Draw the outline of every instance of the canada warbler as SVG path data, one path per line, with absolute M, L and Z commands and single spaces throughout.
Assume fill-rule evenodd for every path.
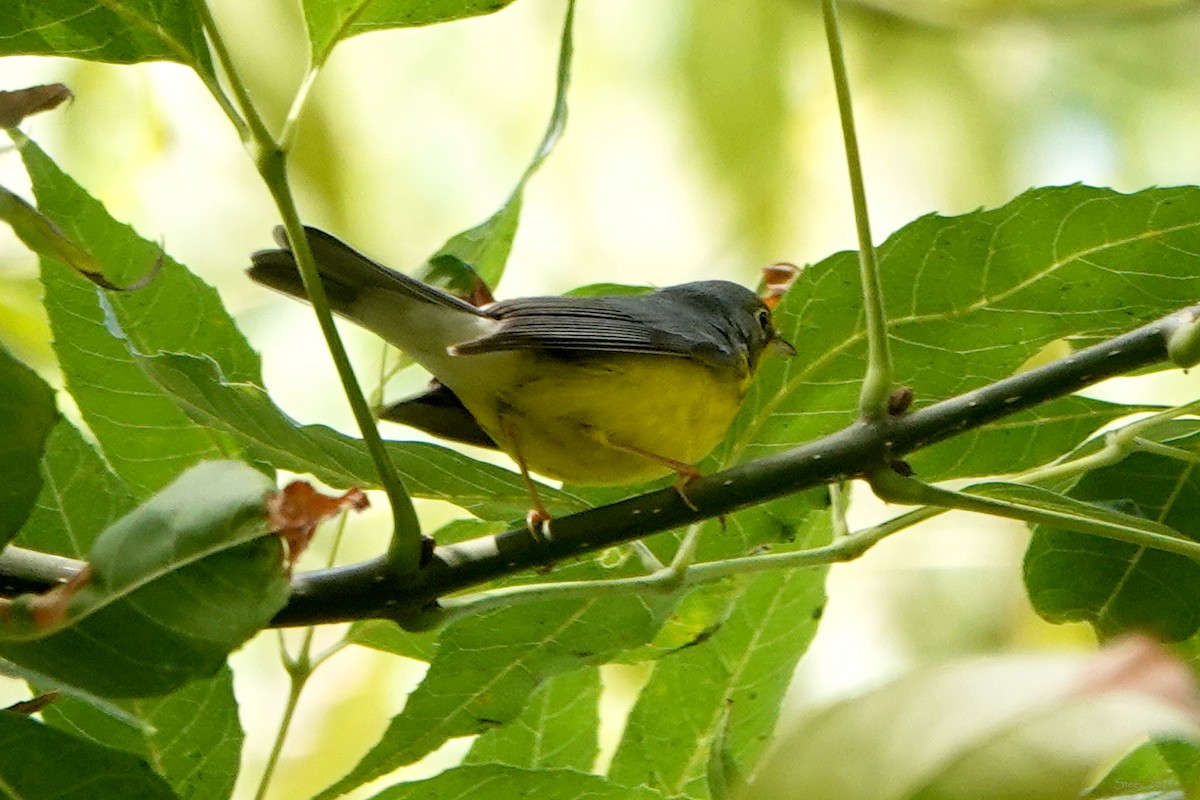
M 795 352 L 775 331 L 769 308 L 751 291 L 732 282 L 716 280 L 685 283 L 634 296 L 518 298 L 479 307 L 375 262 L 320 229 L 306 228 L 308 240 L 333 310 L 381 336 L 429 371 L 436 380 L 432 391 L 390 407 L 382 418 L 403 422 L 446 438 L 499 448 L 514 459 L 523 473 L 538 513 L 545 516 L 528 471 L 574 483 L 602 485 L 642 481 L 675 471 L 683 482 L 699 475 L 692 465 L 708 454 L 728 429 L 766 348 Z M 282 248 L 254 253 L 248 273 L 255 281 L 299 299 L 307 297 L 283 228 L 275 236 Z

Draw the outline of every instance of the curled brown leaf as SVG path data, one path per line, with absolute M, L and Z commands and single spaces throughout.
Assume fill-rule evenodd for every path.
M 774 308 L 794 282 L 801 272 L 801 268 L 789 262 L 778 262 L 762 269 L 764 288 L 763 301 L 770 308 Z
M 338 496 L 324 495 L 306 481 L 295 480 L 267 499 L 267 517 L 270 530 L 282 539 L 286 548 L 285 563 L 286 569 L 290 573 L 296 562 L 307 548 L 319 524 L 344 510 L 363 510 L 369 505 L 368 496 L 360 489 L 355 487 Z
M 30 716 L 39 712 L 57 700 L 62 694 L 57 691 L 50 691 L 33 697 L 28 700 L 16 702 L 3 710 Z
M 66 619 L 70 603 L 81 590 L 92 583 L 94 576 L 91 566 L 87 565 L 65 582 L 46 592 L 33 598 L 28 606 L 28 613 L 36 628 L 40 630 L 50 629 L 61 625 Z
M 26 116 L 50 110 L 73 98 L 72 92 L 62 83 L 39 85 L 12 91 L 0 91 L 0 127 L 13 128 L 20 124 Z

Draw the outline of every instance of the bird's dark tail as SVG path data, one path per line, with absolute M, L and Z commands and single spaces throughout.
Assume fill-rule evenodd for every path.
M 319 229 L 305 226 L 305 233 L 333 311 L 353 317 L 352 306 L 362 291 L 372 289 L 402 293 L 416 300 L 444 306 L 479 315 L 479 310 L 467 302 L 389 268 L 365 256 L 335 237 Z M 256 252 L 252 256 L 252 264 L 247 271 L 250 277 L 258 283 L 302 300 L 307 298 L 294 256 L 284 230 L 281 225 L 275 229 L 275 238 L 282 248 Z

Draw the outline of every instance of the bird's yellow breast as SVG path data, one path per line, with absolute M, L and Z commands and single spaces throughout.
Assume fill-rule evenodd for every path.
M 539 474 L 569 482 L 598 485 L 630 483 L 658 477 L 671 471 L 662 459 L 692 464 L 703 458 L 720 441 L 735 415 L 749 380 L 748 369 L 719 369 L 681 357 L 628 354 L 612 354 L 556 359 L 541 354 L 524 374 L 501 392 L 475 393 L 468 387 L 451 387 L 501 448 Z

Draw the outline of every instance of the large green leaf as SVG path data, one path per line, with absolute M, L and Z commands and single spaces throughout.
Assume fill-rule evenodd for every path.
M 406 631 L 393 622 L 380 619 L 355 621 L 351 626 L 345 637 L 348 642 L 384 652 L 420 661 L 431 662 L 437 650 L 437 634 L 430 631 Z
M 84 558 L 95 540 L 106 527 L 135 506 L 126 487 L 108 468 L 99 455 L 74 426 L 64 420 L 56 425 L 49 436 L 40 468 L 42 487 L 33 512 L 20 532 L 19 544 L 33 549 L 78 558 Z
M 169 0 L 109 0 L 99 3 L 86 0 L 16 0 L 8 4 L 0 18 L 0 55 L 48 55 L 120 63 L 166 60 L 180 62 L 211 77 L 214 73 L 201 21 L 194 4 Z
M 90 580 L 66 594 L 61 589 L 44 598 L 19 597 L 8 606 L 0 628 L 0 656 L 100 695 L 121 697 L 161 695 L 197 678 L 213 675 L 230 652 L 267 623 L 286 601 L 288 590 L 280 540 L 268 536 L 265 499 L 275 484 L 260 473 L 239 462 L 205 462 L 188 470 L 169 486 L 113 524 L 97 538 L 89 554 Z
M 664 800 L 664 796 L 645 787 L 632 788 L 616 785 L 598 776 L 570 770 L 530 770 L 501 765 L 460 766 L 427 780 L 393 786 L 374 796 L 371 800 L 440 800 L 469 797 L 473 800 L 564 800 L 569 797 L 575 800 Z
M 363 443 L 321 425 L 300 426 L 286 416 L 271 401 L 262 388 L 247 382 L 227 383 L 212 360 L 169 353 L 134 357 L 158 389 L 168 395 L 197 422 L 233 436 L 253 457 L 280 468 L 313 475 L 331 486 L 377 487 L 378 475 Z M 428 443 L 387 442 L 387 448 L 410 494 L 448 500 L 484 518 L 507 520 L 520 519 L 530 506 L 529 494 L 518 474 L 471 458 L 456 451 Z M 540 490 L 548 508 L 559 513 L 584 508 L 582 501 L 546 486 Z
M 601 686 L 598 668 L 586 668 L 551 677 L 531 695 L 519 716 L 508 724 L 482 734 L 474 743 L 464 762 L 468 764 L 500 763 L 535 770 L 570 769 L 586 772 L 592 769 L 598 752 L 599 706 Z
M 203 353 L 217 361 L 230 380 L 259 381 L 259 361 L 227 314 L 214 290 L 124 225 L 113 220 L 101 205 L 66 175 L 32 142 L 24 141 L 21 150 L 41 210 L 72 241 L 91 254 L 113 284 L 131 285 L 164 257 L 162 270 L 147 287 L 131 292 L 104 292 L 50 255 L 41 259 L 46 307 L 66 384 L 108 461 L 136 497 L 147 496 L 199 460 L 237 455 L 237 448 L 227 437 L 195 424 L 143 375 L 122 340 L 113 335 L 107 313 L 119 323 L 125 336 L 144 353 L 163 349 Z
M 784 694 L 797 664 L 815 633 L 824 602 L 825 570 L 792 570 L 766 573 L 746 578 L 733 600 L 727 617 L 705 637 L 658 661 L 631 714 L 609 774 L 612 779 L 628 786 L 647 785 L 669 796 L 709 797 L 710 764 L 715 762 L 723 778 L 731 784 L 751 774 L 771 738 Z
M 240 759 L 242 736 L 230 673 L 226 667 L 215 678 L 196 681 L 165 697 L 105 702 L 77 693 L 61 697 L 41 713 L 47 723 L 104 745 L 129 751 L 147 759 L 181 795 L 192 800 L 222 800 L 230 795 Z M 109 471 L 97 453 L 69 423 L 61 420 L 49 437 L 42 465 L 43 489 L 36 508 L 21 533 L 20 543 L 38 550 L 84 558 L 101 532 L 135 505 L 121 482 Z M 34 677 L 30 682 L 40 688 L 59 688 Z
M 140 758 L 123 752 L 102 747 L 52 728 L 18 713 L 0 710 L 0 794 L 14 800 L 53 798 L 57 800 L 112 800 L 117 797 L 132 800 L 176 800 L 179 796 Z
M 1149 631 L 1168 641 L 1184 640 L 1200 629 L 1200 564 L 1183 556 L 1041 525 L 1036 528 L 1025 558 L 1025 581 L 1033 606 L 1042 617 L 1054 622 L 1085 620 L 1093 625 L 1101 636 L 1109 637 L 1128 631 Z M 1082 477 L 1068 493 L 1074 501 L 1093 504 L 1101 515 L 1116 510 L 1156 528 L 1164 528 L 1200 542 L 1200 478 L 1196 464 L 1151 453 L 1139 452 L 1112 466 L 1091 471 Z M 1200 435 L 1176 444 L 1197 446 Z
M 1104 189 L 1072 186 L 1031 190 L 1001 208 L 952 217 L 926 216 L 904 227 L 878 248 L 898 382 L 914 387 L 919 406 L 965 392 L 1015 372 L 1047 344 L 1066 338 L 1087 340 L 1114 335 L 1195 301 L 1200 261 L 1200 188 L 1151 189 L 1128 195 Z M 806 268 L 775 313 L 780 330 L 799 352 L 793 359 L 767 358 L 724 445 L 718 451 L 718 462 L 726 464 L 766 455 L 831 432 L 853 421 L 866 350 L 855 254 L 842 253 Z M 1078 443 L 1080 403 L 1067 401 L 1028 415 L 1021 430 L 1008 421 L 1001 440 L 986 428 L 976 437 L 942 445 L 952 451 L 914 457 L 913 464 L 926 480 L 996 473 L 996 443 L 1002 440 L 1010 455 L 1002 472 L 1026 469 Z
M 75 699 L 98 709 L 108 716 L 123 723 L 130 728 L 146 734 L 153 732 L 149 724 L 122 708 L 117 701 L 101 697 L 55 679 L 48 675 L 13 663 L 0 657 L 0 676 L 21 680 L 26 682 L 40 692 L 58 691 L 59 699 L 66 697 Z
M 191 800 L 225 800 L 230 797 L 238 774 L 243 734 L 239 723 L 230 670 L 224 667 L 215 677 L 196 681 L 171 694 L 158 698 L 118 701 L 125 710 L 143 723 L 141 727 L 131 725 L 93 705 L 70 697 L 60 698 L 41 712 L 47 724 L 103 745 L 135 754 L 150 763 L 181 797 Z
M 1178 777 L 1167 763 L 1159 749 L 1160 743 L 1148 742 L 1125 757 L 1096 785 L 1083 796 L 1084 800 L 1115 800 L 1153 797 L 1157 800 L 1184 800 L 1186 796 Z M 1177 745 L 1195 750 L 1194 746 L 1181 742 Z
M 41 478 L 37 469 L 46 440 L 58 417 L 53 390 L 31 370 L 16 360 L 5 348 L 0 347 L 0 421 L 0 548 L 4 547 L 16 534 L 31 512 L 41 486 Z
M 372 31 L 396 28 L 424 26 L 492 13 L 509 5 L 514 0 L 303 0 L 303 8 L 310 38 L 313 64 L 323 64 L 338 42 L 352 36 Z
M 1110 403 L 1079 396 L 1068 396 L 1011 416 L 981 428 L 975 429 L 913 454 L 909 461 L 919 477 L 944 479 L 950 477 L 996 475 L 1013 472 L 1028 466 L 1049 463 L 1108 423 L 1147 408 Z
M 671 601 L 659 596 L 622 595 L 580 600 L 549 601 L 507 608 L 467 618 L 449 626 L 440 637 L 438 649 L 422 684 L 410 695 L 401 714 L 393 719 L 382 738 L 348 775 L 317 796 L 331 799 L 425 756 L 451 738 L 480 733 L 518 718 L 532 692 L 547 678 L 589 665 L 603 664 L 618 653 L 646 642 L 658 628 Z
M 236 451 L 230 444 L 194 423 L 143 375 L 120 340 L 113 337 L 105 325 L 97 289 L 61 264 L 44 258 L 42 268 L 46 307 L 54 336 L 54 343 L 69 391 L 79 405 L 84 420 L 95 435 L 108 463 L 137 497 L 146 497 L 196 460 L 221 457 Z
M 1185 671 L 1143 637 L 1110 652 L 1033 657 L 1021 656 L 969 660 L 920 671 L 859 697 L 854 697 L 807 716 L 779 741 L 763 770 L 740 797 L 757 800 L 798 797 L 853 800 L 1075 800 L 1095 779 L 1098 770 L 1149 735 L 1176 736 L 1195 742 L 1200 733 Z

